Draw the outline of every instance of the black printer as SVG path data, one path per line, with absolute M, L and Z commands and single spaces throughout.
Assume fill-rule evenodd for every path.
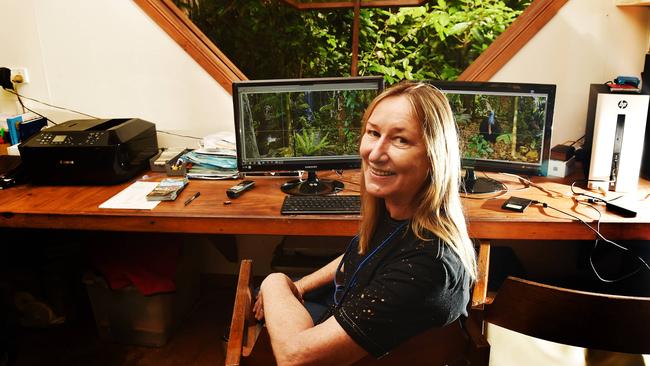
M 47 184 L 112 184 L 129 180 L 149 166 L 149 159 L 158 152 L 155 124 L 136 118 L 126 118 L 124 119 L 101 119 L 71 120 L 40 131 L 18 147 L 23 163 L 27 169 L 30 178 L 34 183 Z

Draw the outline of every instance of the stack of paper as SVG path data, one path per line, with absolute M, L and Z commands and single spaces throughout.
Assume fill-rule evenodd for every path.
M 154 189 L 158 184 L 158 182 L 150 182 L 136 181 L 100 205 L 99 208 L 106 209 L 154 209 L 161 201 L 148 201 L 145 196 Z
M 235 138 L 234 133 L 223 132 L 205 137 L 202 142 L 202 148 L 184 154 L 180 159 L 184 162 L 193 164 L 187 172 L 187 177 L 194 179 L 238 179 Z

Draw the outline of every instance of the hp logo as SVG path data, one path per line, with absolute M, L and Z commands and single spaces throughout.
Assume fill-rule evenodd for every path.
M 620 100 L 618 103 L 618 107 L 621 109 L 625 109 L 628 105 L 628 102 L 625 100 Z

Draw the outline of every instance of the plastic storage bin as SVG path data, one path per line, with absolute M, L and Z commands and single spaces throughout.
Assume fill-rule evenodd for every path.
M 164 346 L 192 308 L 199 296 L 200 290 L 200 275 L 193 264 L 184 256 L 176 272 L 176 292 L 143 296 L 133 285 L 117 290 L 110 289 L 102 277 L 91 275 L 85 276 L 84 280 L 92 306 L 99 337 L 102 340 L 128 344 L 156 347 Z

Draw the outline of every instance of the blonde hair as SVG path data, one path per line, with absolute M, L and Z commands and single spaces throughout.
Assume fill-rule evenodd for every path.
M 404 96 L 410 101 L 414 118 L 422 124 L 422 138 L 425 143 L 430 164 L 428 179 L 413 200 L 418 203 L 410 224 L 412 232 L 421 240 L 428 240 L 425 236 L 425 230 L 433 233 L 448 245 L 459 257 L 472 278 L 476 278 L 476 258 L 473 244 L 469 236 L 459 193 L 460 179 L 460 164 L 461 160 L 457 132 L 452 111 L 448 101 L 444 94 L 430 84 L 404 81 L 386 90 L 374 99 L 365 112 L 362 121 L 362 136 L 365 131 L 365 125 L 377 105 L 389 97 Z M 359 254 L 365 253 L 376 228 L 377 222 L 383 206 L 383 199 L 366 194 L 362 168 L 361 172 L 362 214 L 359 231 Z

